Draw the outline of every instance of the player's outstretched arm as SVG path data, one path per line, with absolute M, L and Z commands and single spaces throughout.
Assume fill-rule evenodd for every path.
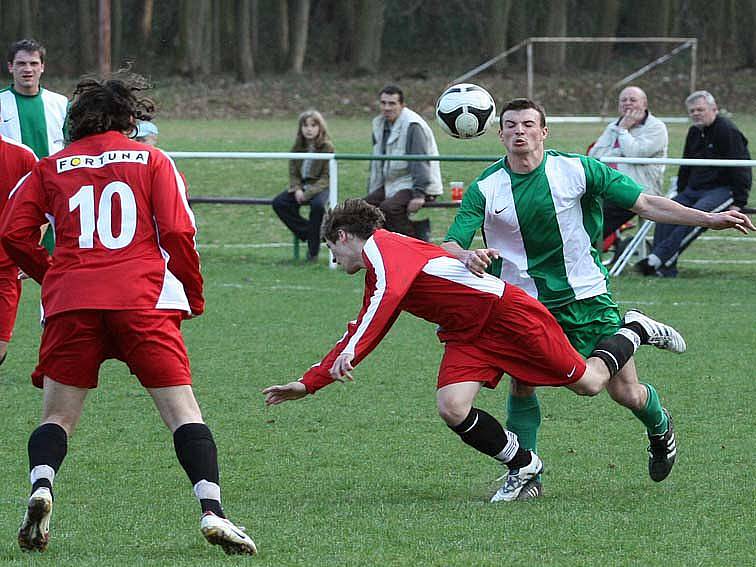
M 294 381 L 284 385 L 275 385 L 265 388 L 262 392 L 265 396 L 265 401 L 266 405 L 276 405 L 287 401 L 299 399 L 306 396 L 308 392 L 304 384 L 299 381 Z
M 643 218 L 663 223 L 703 227 L 718 230 L 733 228 L 745 234 L 756 229 L 750 218 L 741 212 L 732 210 L 715 213 L 706 212 L 684 206 L 668 198 L 653 195 L 641 194 L 631 210 Z
M 468 250 L 464 249 L 455 242 L 451 241 L 447 241 L 441 245 L 445 250 L 453 255 L 459 260 L 475 275 L 479 277 L 483 276 L 493 260 L 499 258 L 500 254 L 498 250 L 491 248 Z

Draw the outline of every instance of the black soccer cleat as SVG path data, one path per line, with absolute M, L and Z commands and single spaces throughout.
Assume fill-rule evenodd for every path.
M 668 429 L 666 433 L 659 435 L 648 435 L 650 445 L 648 446 L 649 458 L 648 465 L 650 478 L 656 482 L 661 482 L 670 474 L 676 459 L 676 442 L 673 424 L 671 416 L 666 408 L 662 408 L 668 420 Z

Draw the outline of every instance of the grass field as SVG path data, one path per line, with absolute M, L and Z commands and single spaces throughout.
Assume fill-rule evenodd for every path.
M 331 346 L 360 307 L 362 280 L 326 268 L 291 260 L 290 237 L 268 208 L 198 205 L 196 209 L 207 299 L 207 314 L 184 325 L 198 397 L 219 446 L 225 507 L 231 518 L 246 526 L 261 550 L 257 558 L 227 558 L 204 542 L 198 530 L 198 507 L 174 455 L 170 439 L 148 397 L 121 363 L 108 362 L 101 372 L 101 388 L 93 390 L 57 481 L 50 548 L 44 556 L 22 555 L 14 541 L 28 492 L 26 442 L 39 417 L 40 395 L 29 383 L 39 341 L 37 285 L 27 282 L 8 360 L 0 370 L 0 398 L 6 421 L 1 439 L 0 565 L 200 565 L 233 564 L 326 566 L 615 565 L 752 565 L 756 521 L 755 442 L 756 314 L 753 290 L 756 279 L 756 238 L 710 232 L 689 250 L 681 261 L 677 280 L 643 279 L 629 272 L 611 283 L 622 308 L 637 306 L 682 330 L 690 350 L 680 357 L 646 348 L 636 358 L 641 376 L 654 384 L 676 420 L 679 461 L 668 480 L 655 485 L 646 474 L 645 434 L 639 422 L 603 394 L 590 400 L 553 388 L 540 391 L 544 419 L 539 451 L 545 462 L 545 497 L 535 502 L 494 506 L 487 503 L 501 469 L 459 442 L 435 414 L 434 382 L 441 349 L 432 326 L 404 314 L 379 348 L 355 371 L 356 383 L 331 386 L 311 398 L 266 410 L 260 389 L 297 378 Z M 161 122 L 162 146 L 171 150 L 289 150 L 295 121 L 247 122 Z M 181 161 L 193 195 L 274 196 L 286 183 L 286 162 Z M 368 125 L 354 119 L 330 123 L 338 152 L 368 152 Z M 598 127 L 554 125 L 550 147 L 580 151 L 598 134 Z M 466 144 L 438 136 L 442 153 L 498 154 L 496 137 L 492 133 Z M 340 167 L 341 197 L 363 193 L 367 163 L 349 162 Z M 442 164 L 444 179 L 469 182 L 484 164 Z M 506 387 L 482 393 L 479 406 L 503 419 Z M 440 239 L 450 219 L 448 211 L 432 210 L 433 235 Z M 670 155 L 679 156 L 685 127 L 673 126 Z M 756 118 L 737 117 L 749 138 L 756 138 Z

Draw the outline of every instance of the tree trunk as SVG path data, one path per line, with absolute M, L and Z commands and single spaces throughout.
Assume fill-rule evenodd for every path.
M 290 45 L 289 20 L 288 0 L 278 0 L 277 4 L 278 10 L 278 69 L 284 69 L 289 58 Z
M 97 53 L 96 44 L 96 40 L 98 36 L 94 24 L 97 20 L 97 9 L 91 0 L 78 0 L 78 39 L 79 51 L 80 71 L 84 73 L 95 71 L 95 56 Z
M 243 83 L 251 81 L 254 76 L 254 64 L 251 46 L 251 12 L 250 0 L 237 0 L 237 45 L 236 47 L 238 55 L 237 70 L 237 78 Z
M 111 38 L 112 60 L 112 68 L 117 70 L 122 66 L 123 34 L 123 13 L 122 0 L 111 0 Z
M 600 0 L 598 8 L 599 16 L 596 27 L 591 35 L 598 37 L 611 37 L 616 35 L 620 16 L 620 0 Z M 586 58 L 587 62 L 587 67 L 592 70 L 603 70 L 607 68 L 611 59 L 615 48 L 615 44 L 608 43 L 606 44 L 589 44 L 582 49 L 590 49 Z
M 486 14 L 484 30 L 484 40 L 486 51 L 485 56 L 489 58 L 494 57 L 505 51 L 509 45 L 508 42 L 508 29 L 509 17 L 511 6 L 511 0 L 487 0 L 486 5 Z M 496 70 L 500 71 L 505 68 L 507 64 L 507 60 L 500 60 L 495 66 Z
M 545 23 L 544 36 L 549 37 L 563 37 L 567 35 L 567 0 L 554 0 L 548 4 Z M 536 59 L 540 61 L 540 66 L 544 71 L 551 72 L 564 69 L 566 61 L 566 44 L 562 43 L 556 43 L 537 46 L 536 44 L 536 49 L 540 49 L 542 55 Z
M 291 34 L 291 45 L 289 65 L 289 70 L 294 73 L 301 74 L 303 70 L 304 59 L 306 52 L 308 34 L 309 20 L 310 0 L 294 0 L 294 6 L 292 11 Z
M 154 4 L 154 0 L 143 0 L 141 16 L 139 20 L 139 32 L 142 46 L 146 46 L 149 42 L 151 38 L 153 25 Z
M 195 77 L 201 74 L 206 66 L 202 59 L 207 59 L 206 48 L 207 35 L 204 29 L 207 27 L 210 10 L 209 0 L 182 0 L 179 9 L 179 71 L 186 76 Z
M 356 17 L 353 62 L 353 66 L 357 74 L 373 74 L 377 72 L 380 63 L 382 38 L 384 23 L 384 0 L 358 0 L 355 12 Z

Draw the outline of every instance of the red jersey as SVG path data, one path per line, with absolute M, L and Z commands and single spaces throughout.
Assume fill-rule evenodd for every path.
M 14 140 L 0 136 L 0 216 L 5 207 L 11 192 L 21 178 L 30 172 L 37 160 L 36 154 L 30 148 Z M 5 252 L 4 248 L 0 245 L 0 268 L 9 267 L 14 265 Z
M 500 303 L 504 293 L 505 282 L 487 274 L 482 278 L 475 276 L 457 259 L 440 247 L 384 230 L 378 230 L 366 241 L 363 252 L 366 269 L 363 305 L 357 319 L 348 324 L 346 333 L 322 361 L 309 369 L 301 379 L 310 393 L 332 382 L 329 371 L 336 358 L 343 353 L 354 354 L 352 365 L 356 365 L 378 345 L 403 310 L 440 326 L 437 331 L 440 341 L 473 342 L 486 326 L 489 317 Z
M 46 316 L 71 310 L 90 309 L 122 310 L 127 309 L 179 309 L 198 315 L 204 308 L 199 260 L 194 241 L 196 232 L 193 214 L 187 202 L 185 185 L 172 160 L 159 149 L 136 142 L 114 130 L 79 139 L 63 150 L 39 162 L 28 177 L 16 187 L 0 224 L 0 239 L 11 258 L 30 276 L 42 284 L 42 302 Z M 48 220 L 55 231 L 56 245 L 52 258 L 37 244 L 39 227 Z

